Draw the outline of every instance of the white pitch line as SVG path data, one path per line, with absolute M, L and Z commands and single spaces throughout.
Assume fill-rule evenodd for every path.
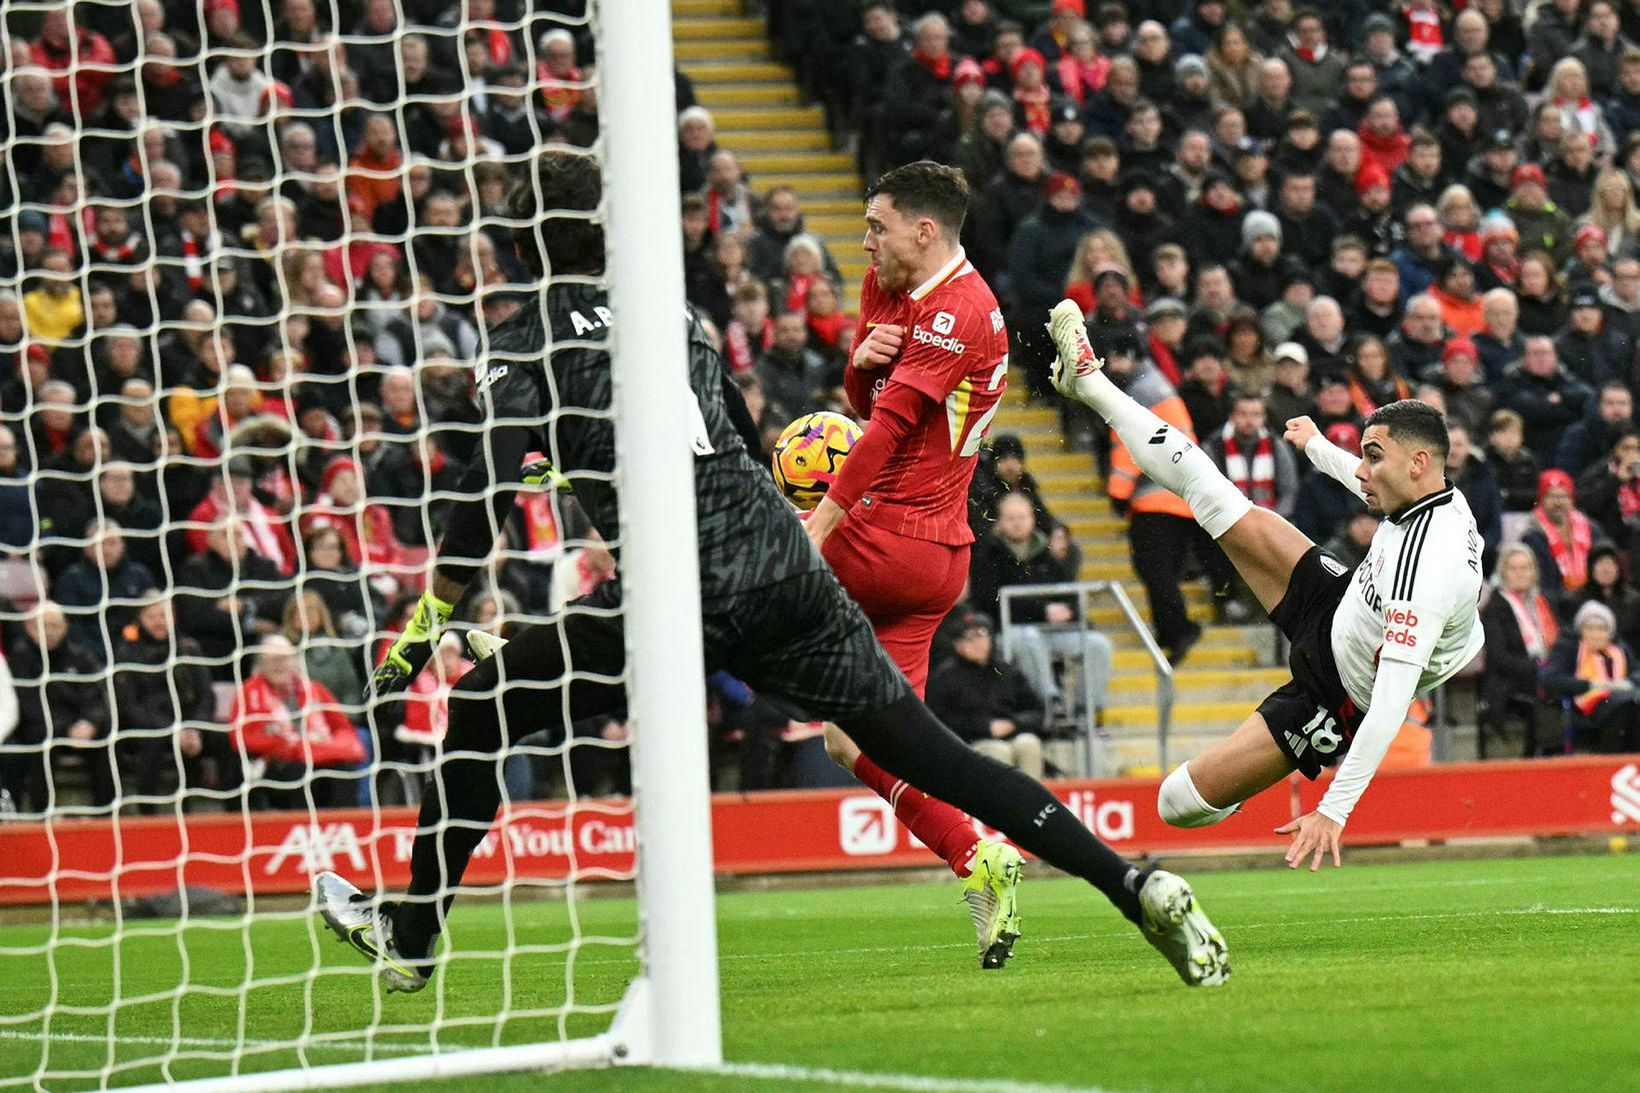
M 1113 1093 L 1096 1087 L 1081 1087 L 1013 1081 L 982 1081 L 914 1075 L 845 1070 L 762 1063 L 731 1063 L 712 1067 L 694 1068 L 693 1072 L 771 1081 L 804 1082 L 835 1085 L 857 1089 L 864 1088 L 908 1091 L 908 1093 Z
M 6 1040 L 38 1043 L 44 1039 L 59 1043 L 109 1044 L 160 1046 L 169 1048 L 234 1049 L 253 1051 L 280 1049 L 330 1050 L 363 1053 L 371 1048 L 364 1040 L 348 1039 L 314 1040 L 299 1044 L 291 1041 L 255 1040 L 185 1036 L 176 1038 L 150 1035 L 118 1035 L 112 1036 L 54 1030 L 47 1035 L 15 1029 L 0 1029 L 0 1040 Z M 424 1046 L 387 1042 L 374 1044 L 374 1051 L 390 1053 L 429 1053 L 430 1049 Z

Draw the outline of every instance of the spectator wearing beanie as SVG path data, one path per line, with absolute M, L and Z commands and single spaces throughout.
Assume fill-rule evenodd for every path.
M 1225 0 L 1194 0 L 1187 11 L 1179 16 L 1170 26 L 1169 31 L 1176 53 L 1205 55 L 1215 43 L 1227 21 L 1228 9 Z
M 1591 285 L 1578 289 L 1572 296 L 1568 325 L 1554 340 L 1556 354 L 1562 365 L 1579 380 L 1592 387 L 1609 380 L 1627 380 L 1632 347 L 1628 339 L 1619 332 L 1606 330 L 1604 312 L 1598 295 Z
M 1522 536 L 1522 543 L 1531 549 L 1537 560 L 1542 591 L 1558 609 L 1587 583 L 1589 555 L 1594 544 L 1607 537 L 1603 529 L 1577 507 L 1574 480 L 1563 471 L 1553 468 L 1540 474 L 1536 505 L 1532 511 L 1531 523 Z
M 1462 173 L 1471 160 L 1483 152 L 1488 136 L 1481 126 L 1474 92 L 1466 87 L 1457 87 L 1448 92 L 1444 100 L 1443 112 L 1434 134 L 1440 145 L 1442 165 L 1449 176 L 1456 177 Z
M 1378 163 L 1363 161 L 1355 177 L 1354 186 L 1358 204 L 1343 222 L 1340 228 L 1344 233 L 1361 239 L 1367 246 L 1370 254 L 1375 257 L 1387 257 L 1393 250 L 1399 233 L 1392 207 L 1392 195 L 1390 175 Z
M 1417 378 L 1440 392 L 1445 400 L 1447 421 L 1462 424 L 1474 439 L 1483 436 L 1492 412 L 1494 398 L 1485 383 L 1475 343 L 1468 337 L 1457 337 L 1448 341 L 1442 352 L 1440 365 L 1427 366 Z
M 1030 40 L 1030 47 L 1049 62 L 1058 61 L 1068 46 L 1072 34 L 1077 24 L 1086 20 L 1086 0 L 1053 0 L 1049 10 L 1049 18 Z
M 1012 104 L 1004 94 L 993 89 L 984 92 L 973 124 L 968 131 L 961 135 L 949 154 L 951 164 L 962 171 L 973 195 L 980 195 L 1003 168 L 1007 144 L 1014 131 Z
M 1242 224 L 1242 253 L 1231 265 L 1231 275 L 1236 284 L 1239 298 L 1254 309 L 1261 310 L 1281 298 L 1288 264 L 1282 256 L 1282 228 L 1276 217 L 1267 211 L 1255 210 L 1247 215 Z
M 1077 175 L 1083 187 L 1083 203 L 1085 208 L 1107 224 L 1116 217 L 1122 199 L 1121 178 L 1123 167 L 1122 158 L 1114 142 L 1102 136 L 1085 139 L 1081 147 Z M 1137 239 L 1129 239 L 1129 247 L 1135 246 Z
M 1081 207 L 1082 189 L 1075 177 L 1064 172 L 1049 175 L 1045 185 L 1045 201 L 1039 210 L 1025 219 L 1014 233 L 1009 260 L 1010 301 L 1019 324 L 1024 327 L 1033 316 L 1044 314 L 1064 297 L 1066 273 L 1071 268 L 1082 238 L 1101 225 Z M 1041 381 L 1035 386 L 1047 390 L 1046 371 L 1052 359 L 1044 359 L 1039 362 L 1025 362 L 1040 365 Z M 1043 345 L 1044 357 L 1049 348 Z
M 1050 124 L 1044 139 L 1044 152 L 1050 166 L 1055 171 L 1064 172 L 1074 177 L 1080 171 L 1082 158 L 1082 146 L 1085 129 L 1078 107 L 1067 99 L 1056 98 L 1051 105 Z
M 1041 54 L 1033 49 L 1024 49 L 1015 56 L 1010 67 L 1016 126 L 1021 129 L 1032 133 L 1040 138 L 1045 137 L 1053 121 L 1052 94 L 1046 80 L 1047 63 Z
M 1173 132 L 1180 132 L 1193 128 L 1208 128 L 1215 111 L 1220 105 L 1214 102 L 1211 96 L 1210 71 L 1204 59 L 1196 53 L 1188 53 L 1179 57 L 1174 66 L 1175 86 L 1172 97 L 1163 111 Z
M 1585 224 L 1576 229 L 1571 249 L 1572 255 L 1560 272 L 1561 281 L 1575 288 L 1586 286 L 1591 287 L 1610 281 L 1610 272 L 1607 262 L 1607 240 L 1604 232 L 1597 225 Z
M 1570 219 L 1549 199 L 1545 174 L 1537 164 L 1522 164 L 1514 169 L 1510 176 L 1511 196 L 1503 208 L 1517 229 L 1523 251 L 1542 250 L 1549 254 L 1557 266 L 1569 257 L 1573 235 Z
M 1498 288 L 1510 288 L 1516 284 L 1520 273 L 1519 234 L 1512 221 L 1502 213 L 1495 213 L 1486 217 L 1480 226 L 1481 256 L 1477 261 L 1476 278 L 1478 287 L 1485 293 Z
M 1155 177 L 1146 171 L 1131 171 L 1124 174 L 1120 183 L 1120 201 L 1112 221 L 1118 234 L 1126 243 L 1130 256 L 1143 274 L 1151 268 L 1153 256 L 1157 249 L 1173 237 L 1174 224 L 1159 208 Z

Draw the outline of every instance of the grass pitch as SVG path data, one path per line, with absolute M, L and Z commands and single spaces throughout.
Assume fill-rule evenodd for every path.
M 1114 1090 L 1632 1090 L 1640 1065 L 1640 855 L 1355 866 L 1313 875 L 1277 869 L 1193 876 L 1198 895 L 1230 942 L 1234 974 L 1227 988 L 1191 991 L 1093 891 L 1073 880 L 1028 879 L 1021 898 L 1025 935 L 1006 971 L 981 973 L 955 883 L 727 894 L 718 901 L 726 1055 L 734 1064 L 777 1064 L 790 1070 L 692 1074 L 614 1071 L 417 1084 L 430 1089 L 836 1089 L 861 1073 L 897 1076 L 888 1089 L 1004 1089 L 1009 1082 Z M 573 907 L 582 943 L 569 958 L 570 910 L 560 903 L 518 903 L 509 919 L 496 905 L 457 908 L 451 961 L 424 994 L 381 996 L 363 965 L 303 913 L 195 922 L 179 934 L 172 923 L 128 923 L 117 959 L 110 925 L 62 925 L 53 961 L 41 951 L 52 931 L 38 926 L 0 928 L 0 1088 L 74 1089 L 228 1073 L 236 1042 L 246 1071 L 298 1065 L 298 1052 L 280 1043 L 306 1034 L 312 1063 L 397 1057 L 427 1044 L 477 1046 L 599 1031 L 633 970 L 634 907 L 628 900 L 587 899 Z M 33 1013 L 57 1000 L 49 1025 Z M 503 993 L 513 1017 L 495 1019 Z

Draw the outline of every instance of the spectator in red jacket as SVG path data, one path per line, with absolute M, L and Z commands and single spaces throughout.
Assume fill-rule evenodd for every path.
M 107 86 L 114 74 L 112 67 L 117 61 L 112 46 L 103 35 L 84 27 L 70 28 L 67 5 L 44 14 L 39 40 L 30 49 L 30 61 L 55 73 L 54 86 L 60 107 L 82 119 L 90 118 L 100 106 Z
M 309 790 L 314 804 L 320 807 L 352 804 L 356 799 L 354 779 L 316 776 L 317 772 L 348 770 L 365 761 L 367 754 L 363 741 L 328 688 L 304 677 L 294 646 L 283 635 L 264 638 L 253 672 L 236 694 L 230 718 L 230 739 L 250 765 L 247 781 L 252 789 L 266 788 L 275 807 L 305 808 Z
M 394 531 L 390 512 L 386 506 L 368 501 L 364 495 L 362 469 L 356 461 L 347 457 L 339 457 L 326 464 L 321 481 L 321 493 L 301 519 L 300 525 L 304 534 L 319 528 L 333 527 L 341 534 L 349 561 L 358 566 L 383 594 L 390 597 L 397 589 L 397 579 L 385 571 L 404 564 L 404 551 Z
M 189 527 L 184 540 L 191 555 L 205 552 L 208 529 L 230 514 L 236 518 L 239 530 L 251 551 L 276 565 L 284 576 L 289 576 L 295 573 L 296 547 L 288 520 L 282 518 L 255 496 L 254 489 L 254 467 L 248 458 L 240 457 L 229 461 L 227 487 L 219 479 L 213 483 L 207 495 L 188 515 Z

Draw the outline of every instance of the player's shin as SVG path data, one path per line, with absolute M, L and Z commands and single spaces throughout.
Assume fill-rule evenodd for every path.
M 1198 523 L 1217 540 L 1254 506 L 1222 473 L 1205 451 L 1190 437 L 1123 392 L 1100 371 L 1079 381 L 1079 394 L 1087 394 L 1089 405 L 1104 417 L 1118 435 L 1136 464 L 1148 477 L 1187 501 Z
M 1042 785 L 1017 770 L 978 754 L 950 731 L 914 696 L 909 694 L 891 705 L 841 725 L 879 766 L 1007 835 L 1017 845 L 1053 865 L 1094 884 L 1129 919 L 1137 923 L 1141 915 L 1136 891 L 1140 872 L 1104 844 Z
M 979 841 L 970 816 L 887 772 L 862 752 L 857 758 L 852 769 L 855 777 L 894 807 L 896 817 L 916 838 L 945 860 L 957 877 L 966 877 L 971 873 L 970 862 Z

